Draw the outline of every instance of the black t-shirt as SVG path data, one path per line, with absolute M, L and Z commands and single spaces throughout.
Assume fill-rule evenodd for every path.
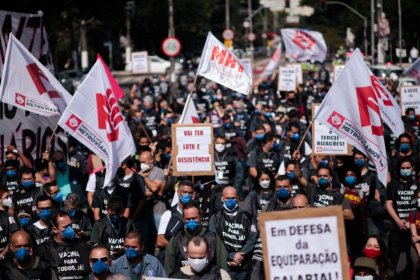
M 49 227 L 41 229 L 38 221 L 37 223 L 30 225 L 27 227 L 27 231 L 29 234 L 31 238 L 33 247 L 36 248 L 47 240 L 51 238 L 52 234 L 52 232 L 50 228 Z
M 38 197 L 42 195 L 42 190 L 36 187 L 29 191 L 24 191 L 23 189 L 16 193 L 15 194 L 13 201 L 15 208 L 15 212 L 17 212 L 18 213 L 20 209 L 31 209 L 32 211 L 31 215 L 33 219 L 35 219 L 37 215 L 36 208 L 36 201 Z
M 42 260 L 36 255 L 33 265 L 29 269 L 23 270 L 17 267 L 14 261 L 12 259 L 0 268 L 0 279 L 5 280 L 48 280 L 53 279 L 54 273 L 48 261 Z
M 393 204 L 393 207 L 397 214 L 400 219 L 408 219 L 410 212 L 411 212 L 417 209 L 417 195 L 419 190 L 418 183 L 414 181 L 411 177 L 407 182 L 403 182 L 399 180 L 393 180 L 388 184 L 386 196 L 386 200 L 392 200 Z
M 112 197 L 120 197 L 122 200 L 124 206 L 125 204 L 127 208 L 131 207 L 131 200 L 129 191 L 130 190 L 117 185 L 111 194 L 108 193 L 107 188 L 101 188 L 96 190 L 94 194 L 92 204 L 92 208 L 99 208 L 100 210 L 100 216 L 101 218 L 105 216 L 106 214 L 106 210 L 108 203 L 109 199 Z
M 335 205 L 342 205 L 344 209 L 351 209 L 350 205 L 347 199 L 339 192 L 335 190 L 327 189 L 328 190 L 323 190 L 319 188 L 315 185 L 308 182 L 306 191 L 309 202 L 310 205 L 314 207 L 325 207 Z
M 19 228 L 18 227 L 13 217 L 9 217 L 6 211 L 0 211 L 0 252 L 1 252 L 5 249 L 9 242 L 10 234 L 17 230 Z

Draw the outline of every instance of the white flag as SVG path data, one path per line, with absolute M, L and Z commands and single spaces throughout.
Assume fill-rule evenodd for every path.
M 287 58 L 291 61 L 302 61 L 313 60 L 323 62 L 325 59 L 327 51 L 327 47 L 323 37 L 322 33 L 314 31 L 308 31 L 300 29 L 287 28 L 285 29 L 281 29 L 282 38 L 285 46 Z
M 76 139 L 87 147 L 105 162 L 106 172 L 104 185 L 106 185 L 115 175 L 120 163 L 126 158 L 135 153 L 135 145 L 131 133 L 124 120 L 105 70 L 101 62 L 98 59 L 75 94 L 73 98 L 61 117 L 58 124 L 62 128 Z
M 0 86 L 0 100 L 6 103 L 31 112 L 46 116 L 60 115 L 72 98 L 65 88 L 58 82 L 54 75 L 35 58 L 13 34 L 10 34 L 7 50 L 5 62 L 2 75 L 2 82 Z
M 180 119 L 178 123 L 181 124 L 189 124 L 200 123 L 200 119 L 197 112 L 196 108 L 190 94 L 189 94 L 187 98 L 186 102 L 184 106 L 183 112 Z
M 388 163 L 383 134 L 383 121 L 389 123 L 389 116 L 399 116 L 391 121 L 395 122 L 394 130 L 402 132 L 404 128 L 400 116 L 399 106 L 388 92 L 379 89 L 358 48 L 351 57 L 338 79 L 333 85 L 322 103 L 315 118 L 317 120 L 324 124 L 335 132 L 339 136 L 364 153 L 374 164 L 378 173 L 379 180 L 386 186 L 387 182 Z
M 420 58 L 418 58 L 403 74 L 402 76 L 407 76 L 411 77 L 415 79 L 417 84 L 419 84 L 420 82 Z
M 279 43 L 271 59 L 265 68 L 263 74 L 264 77 L 270 76 L 275 72 L 273 71 L 277 70 L 280 64 L 281 52 L 281 43 Z
M 229 49 L 213 36 L 211 32 L 209 32 L 202 54 L 199 66 L 197 72 L 197 74 L 238 92 L 247 95 L 250 91 L 253 79 L 252 76 L 252 69 L 246 65 L 243 64 L 234 54 L 229 51 Z

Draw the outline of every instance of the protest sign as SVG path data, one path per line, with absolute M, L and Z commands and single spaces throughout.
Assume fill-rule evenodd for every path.
M 214 161 L 213 128 L 211 124 L 176 124 L 172 126 L 173 143 L 172 141 L 172 154 L 174 171 L 172 172 L 176 176 L 181 176 L 214 175 Z
M 147 73 L 149 72 L 148 57 L 148 53 L 145 51 L 141 51 L 143 52 L 133 52 L 132 55 L 132 73 L 135 74 L 140 74 Z
M 280 67 L 279 73 L 278 88 L 281 91 L 295 91 L 296 89 L 296 73 L 295 68 L 291 67 Z
M 336 81 L 341 73 L 344 69 L 345 66 L 343 65 L 334 65 L 334 81 Z
M 404 115 L 407 108 L 412 108 L 416 111 L 415 112 L 416 115 L 420 115 L 420 86 L 403 86 L 405 87 L 401 87 L 400 94 L 400 98 L 401 114 Z
M 314 118 L 321 104 L 312 104 L 312 119 L 313 123 L 312 128 L 312 149 L 314 152 L 314 154 L 325 155 L 352 155 L 352 146 L 345 141 L 336 134 L 330 129 L 316 120 Z
M 311 208 L 295 210 L 269 212 L 261 213 L 259 217 L 263 249 L 265 275 L 266 279 L 282 280 L 304 280 L 308 279 L 349 280 L 349 264 L 347 258 L 347 254 L 343 215 L 341 206 L 334 206 L 322 208 Z
M 298 84 L 303 84 L 303 79 L 302 68 L 301 64 L 297 63 L 293 63 L 295 64 L 288 64 L 285 66 L 290 67 L 291 67 L 295 69 L 296 76 L 296 80 Z

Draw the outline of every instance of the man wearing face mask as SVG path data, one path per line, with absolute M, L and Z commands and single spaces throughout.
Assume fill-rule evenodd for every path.
M 228 255 L 228 265 L 230 270 L 229 273 L 232 278 L 240 280 L 245 279 L 246 274 L 250 267 L 252 258 L 252 253 L 258 237 L 256 226 L 250 214 L 240 209 L 237 200 L 238 200 L 236 188 L 230 187 L 226 187 L 223 191 L 223 195 L 222 199 L 224 203 L 224 208 L 211 217 L 209 224 L 209 229 L 217 234 L 224 244 Z
M 116 258 L 123 254 L 123 238 L 127 232 L 135 230 L 135 227 L 133 221 L 122 216 L 124 210 L 124 206 L 120 197 L 111 197 L 108 203 L 107 210 L 107 216 L 102 218 L 94 224 L 91 237 L 90 242 L 94 244 L 99 244 L 105 246 L 109 248 L 113 257 Z
M 183 216 L 184 218 L 184 229 L 175 234 L 170 240 L 166 249 L 165 260 L 165 271 L 170 275 L 184 266 L 188 264 L 188 256 L 184 248 L 186 248 L 189 240 L 194 236 L 202 236 L 206 238 L 208 242 L 208 262 L 218 266 L 227 270 L 227 258 L 226 251 L 222 242 L 217 235 L 201 225 L 201 217 L 199 207 L 193 202 L 189 202 L 184 208 Z
M 325 207 L 335 205 L 342 205 L 343 209 L 343 213 L 344 219 L 353 220 L 354 216 L 348 201 L 340 192 L 333 189 L 332 185 L 332 181 L 331 172 L 329 168 L 319 167 L 317 171 L 317 183 L 315 184 L 309 182 L 302 176 L 301 165 L 299 164 L 301 156 L 298 150 L 296 150 L 293 155 L 295 162 L 295 168 L 294 172 L 297 180 L 302 187 L 303 191 L 305 191 L 307 195 L 311 207 Z
M 419 170 L 418 171 L 418 166 L 420 166 L 419 160 L 420 160 L 414 149 L 412 136 L 408 133 L 402 133 L 398 138 L 396 142 L 396 145 L 398 149 L 397 154 L 391 158 L 390 169 L 394 178 L 397 178 L 399 175 L 399 170 L 398 166 L 399 162 L 400 159 L 406 157 L 411 157 L 414 163 L 415 174 L 417 174 Z
M 27 230 L 31 237 L 32 243 L 35 249 L 41 244 L 45 242 L 46 240 L 50 239 L 51 233 L 52 235 L 51 228 L 51 224 L 50 222 L 53 214 L 52 212 L 53 202 L 50 196 L 41 195 L 36 201 L 37 212 L 39 217 L 38 221 L 28 226 Z
M 163 267 L 157 258 L 151 255 L 147 254 L 143 252 L 143 241 L 140 233 L 136 231 L 130 231 L 125 235 L 124 240 L 124 244 L 125 254 L 120 257 L 116 260 L 112 262 L 111 273 L 121 273 L 131 278 L 129 279 L 134 279 L 138 280 L 143 279 L 143 276 L 154 277 L 160 277 L 164 278 L 168 276 L 167 275 Z
M 183 207 L 192 200 L 195 194 L 193 185 L 191 181 L 181 181 L 179 184 L 178 190 L 177 192 L 178 200 L 177 204 L 170 209 L 164 212 L 164 213 L 161 217 L 158 230 L 157 242 L 156 243 L 160 250 L 158 257 L 160 261 L 164 264 L 165 256 L 165 250 L 168 243 L 172 236 L 173 236 L 184 227 L 183 216 Z
M 17 225 L 14 218 L 8 215 L 7 209 L 12 206 L 12 200 L 7 190 L 5 189 L 0 189 L 0 264 L 3 262 L 9 250 L 8 245 L 10 234 L 18 229 Z
M 86 241 L 90 239 L 92 228 L 91 222 L 86 213 L 83 212 L 80 208 L 80 199 L 78 195 L 71 193 L 66 198 L 64 202 L 64 210 L 66 210 L 70 217 L 72 221 L 72 228 L 76 231 L 76 235 L 80 238 Z
M 4 162 L 2 172 L 2 180 L 1 185 L 6 187 L 11 196 L 15 196 L 14 195 L 19 189 L 20 184 L 19 167 L 19 163 L 18 161 L 13 159 L 9 159 Z
M 378 267 L 374 260 L 370 258 L 366 257 L 361 257 L 357 259 L 356 258 L 354 265 L 353 264 L 354 274 L 354 280 L 374 280 L 378 279 L 377 275 Z
M 0 279 L 9 280 L 43 279 L 47 280 L 54 279 L 55 275 L 49 263 L 34 254 L 30 237 L 25 231 L 19 230 L 14 233 L 11 237 L 10 250 L 14 253 L 14 257 L 0 268 Z
M 140 155 L 140 170 L 139 175 L 144 178 L 144 181 L 146 185 L 146 196 L 151 196 L 152 194 L 163 195 L 165 183 L 164 185 L 164 170 L 154 165 L 154 161 L 152 153 L 149 151 L 143 151 Z
M 57 211 L 51 220 L 53 235 L 53 237 L 39 246 L 36 252 L 39 257 L 49 261 L 58 279 L 87 279 L 90 273 L 89 254 L 90 250 L 90 246 L 85 242 L 76 237 L 76 234 L 71 225 L 72 224 L 71 219 L 67 212 L 63 211 Z
M 208 242 L 206 238 L 202 236 L 193 236 L 188 242 L 186 247 L 188 259 L 188 264 L 183 266 L 178 270 L 174 272 L 171 276 L 172 278 L 187 279 L 197 279 L 212 280 L 217 279 L 226 280 L 230 280 L 231 278 L 226 270 L 210 262 L 208 257 L 209 253 L 209 246 Z
M 35 183 L 35 176 L 34 171 L 30 169 L 24 168 L 21 173 L 21 177 L 20 182 L 21 185 L 20 190 L 15 193 L 14 199 L 15 211 L 17 212 L 21 209 L 27 207 L 32 210 L 31 215 L 34 219 L 36 216 L 36 207 L 35 203 L 38 197 L 42 195 L 42 189 L 36 188 Z
M 90 279 L 97 280 L 105 280 L 109 278 L 107 277 L 111 274 L 110 269 L 112 265 L 110 252 L 108 248 L 104 246 L 100 245 L 95 245 L 90 252 L 89 261 L 92 272 L 91 273 Z
M 299 122 L 291 121 L 286 126 L 286 132 L 285 136 L 282 140 L 281 149 L 279 153 L 280 157 L 280 162 L 289 162 L 292 158 L 293 153 L 298 147 L 301 140 L 301 126 Z M 300 153 L 305 156 L 301 163 L 305 167 L 309 165 L 309 161 L 306 157 L 312 152 L 305 139 L 303 143 L 300 148 Z
M 280 175 L 280 176 L 276 178 L 275 185 L 275 195 L 269 202 L 263 210 L 269 212 L 273 211 L 286 210 L 293 209 L 294 207 L 293 202 L 293 198 L 291 195 L 291 183 L 289 177 L 285 175 Z

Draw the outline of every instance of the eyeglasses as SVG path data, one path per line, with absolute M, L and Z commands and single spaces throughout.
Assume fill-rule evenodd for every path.
M 100 260 L 104 262 L 110 261 L 109 260 L 109 258 L 108 257 L 103 257 L 99 258 L 90 258 L 90 260 L 92 263 L 96 263 L 99 259 Z

